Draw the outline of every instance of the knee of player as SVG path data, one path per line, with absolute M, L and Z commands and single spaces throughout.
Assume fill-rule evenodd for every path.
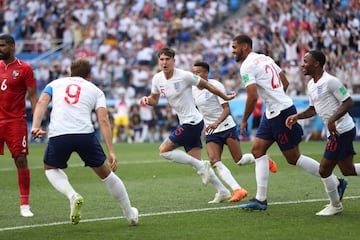
M 319 174 L 322 178 L 326 178 L 330 176 L 332 173 L 334 168 L 326 166 L 320 165 L 319 168 Z
M 23 168 L 27 168 L 28 166 L 27 161 L 27 157 L 25 156 L 17 156 L 19 157 L 15 157 L 14 160 L 17 167 L 18 168 L 22 169 Z
M 287 164 L 293 165 L 297 165 L 297 162 L 300 160 L 301 156 L 302 155 L 292 152 L 287 152 L 285 155 L 283 151 L 284 158 L 285 157 L 287 162 L 289 163 Z
M 211 166 L 214 166 L 216 163 L 221 161 L 221 159 L 217 158 L 209 158 L 209 163 L 210 161 Z
M 159 151 L 159 153 L 160 155 L 164 153 L 168 152 L 168 150 L 165 146 L 161 145 L 160 145 L 158 149 Z

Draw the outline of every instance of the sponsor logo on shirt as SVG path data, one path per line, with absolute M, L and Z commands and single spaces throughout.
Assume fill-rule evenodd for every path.
M 246 74 L 242 76 L 243 81 L 245 84 L 249 82 L 249 76 L 250 75 Z
M 342 85 L 339 89 L 339 90 L 343 96 L 346 95 L 347 91 L 347 89 L 343 86 Z

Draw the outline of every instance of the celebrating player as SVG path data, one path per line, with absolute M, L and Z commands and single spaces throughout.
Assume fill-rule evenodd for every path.
M 337 186 L 338 182 L 332 176 L 332 172 L 337 164 L 342 172 L 345 176 L 360 176 L 360 164 L 353 164 L 353 158 L 355 154 L 353 143 L 356 133 L 356 128 L 353 120 L 348 112 L 354 104 L 350 95 L 345 87 L 338 78 L 324 71 L 324 66 L 326 62 L 326 57 L 321 51 L 313 50 L 305 54 L 302 66 L 304 74 L 312 77 L 307 86 L 309 98 L 309 107 L 302 112 L 288 117 L 285 124 L 290 128 L 296 123 L 298 119 L 305 119 L 319 114 L 324 123 L 327 127 L 328 133 L 328 138 L 325 150 L 320 164 L 320 168 L 319 172 L 327 193 L 330 199 L 330 203 L 321 211 L 316 215 L 324 216 L 333 215 L 342 212 L 343 208 L 337 193 Z
M 197 75 L 174 67 L 175 63 L 175 52 L 172 48 L 164 47 L 158 53 L 158 63 L 162 71 L 155 74 L 152 80 L 152 87 L 151 94 L 141 98 L 141 104 L 147 104 L 153 106 L 157 105 L 161 94 L 165 97 L 170 105 L 177 114 L 180 122 L 180 126 L 172 132 L 170 136 L 159 146 L 160 155 L 165 158 L 175 162 L 189 165 L 193 167 L 201 177 L 204 184 L 206 184 L 210 181 L 216 188 L 218 194 L 223 195 L 228 191 L 218 178 L 210 167 L 209 161 L 201 161 L 201 150 L 202 146 L 201 139 L 201 135 L 204 125 L 202 114 L 197 110 L 193 100 L 192 90 L 192 86 L 196 86 L 200 88 L 205 88 L 226 100 L 230 100 L 234 98 L 234 94 L 226 95 L 222 92 Z M 176 148 L 184 146 L 186 153 Z
M 49 131 L 48 135 L 49 139 L 44 156 L 44 163 L 45 173 L 49 181 L 53 186 L 57 190 L 68 198 L 70 202 L 70 219 L 73 224 L 78 224 L 80 220 L 80 209 L 84 201 L 83 197 L 74 190 L 70 183 L 66 174 L 62 169 L 67 168 L 67 163 L 72 153 L 77 152 L 81 159 L 85 162 L 85 166 L 90 166 L 105 184 L 112 197 L 119 203 L 130 225 L 137 225 L 138 221 L 138 210 L 130 205 L 130 201 L 125 186 L 122 181 L 114 172 L 117 168 L 117 159 L 113 147 L 111 126 L 108 117 L 108 113 L 106 107 L 106 102 L 104 93 L 90 81 L 91 77 L 91 67 L 89 61 L 85 59 L 79 58 L 72 62 L 71 67 L 71 77 L 60 78 L 49 83 L 43 91 L 36 106 L 33 118 L 33 123 L 31 131 L 33 137 L 38 138 L 46 132 L 40 128 L 41 121 L 48 107 L 48 103 L 52 102 L 52 108 L 50 118 Z M 106 156 L 96 136 L 94 128 L 91 119 L 91 112 L 95 110 L 107 150 L 110 166 L 106 162 Z
M 248 126 L 247 122 L 255 107 L 258 97 L 261 97 L 266 107 L 265 115 L 261 120 L 252 148 L 252 152 L 255 158 L 255 170 L 257 186 L 257 192 L 255 197 L 247 204 L 240 205 L 240 209 L 267 210 L 267 192 L 269 169 L 266 152 L 275 141 L 277 143 L 288 163 L 302 168 L 309 173 L 314 175 L 320 177 L 319 170 L 320 164 L 315 160 L 300 153 L 299 144 L 301 142 L 303 133 L 302 127 L 296 122 L 290 130 L 284 123 L 287 117 L 296 113 L 296 109 L 291 98 L 285 93 L 289 83 L 284 73 L 271 57 L 252 52 L 252 39 L 246 35 L 238 35 L 233 39 L 232 46 L 232 51 L 236 61 L 241 62 L 240 74 L 245 85 L 247 94 L 246 104 L 240 128 L 241 134 L 244 134 Z M 337 182 L 339 196 L 332 196 L 335 198 L 341 198 L 346 186 L 346 181 L 338 181 L 335 175 L 331 174 L 328 178 L 332 178 L 334 182 Z M 338 201 L 334 198 L 334 202 Z
M 248 193 L 246 189 L 240 187 L 239 183 L 235 179 L 228 168 L 222 163 L 221 158 L 224 144 L 226 144 L 230 152 L 235 163 L 240 165 L 244 165 L 254 163 L 255 160 L 252 154 L 243 154 L 240 145 L 239 136 L 235 122 L 230 114 L 230 110 L 229 103 L 221 98 L 213 94 L 205 89 L 201 90 L 194 85 L 192 89 L 195 103 L 204 118 L 205 126 L 206 148 L 210 163 L 214 168 L 218 175 L 233 191 L 229 202 L 234 202 L 242 200 Z M 192 72 L 198 75 L 225 93 L 225 89 L 222 83 L 214 79 L 208 79 L 208 76 L 210 68 L 209 64 L 205 62 L 197 62 L 193 65 Z M 217 203 L 229 198 L 231 193 L 229 193 L 222 195 L 217 194 L 211 203 Z M 276 172 L 277 168 L 276 163 L 269 159 L 269 164 L 271 172 Z

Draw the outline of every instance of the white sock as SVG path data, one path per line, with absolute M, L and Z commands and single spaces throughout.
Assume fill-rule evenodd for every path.
M 61 169 L 47 169 L 49 170 L 45 170 L 45 175 L 47 176 L 48 180 L 56 190 L 63 194 L 70 200 L 73 195 L 77 193 L 76 192 L 71 185 L 65 172 Z
M 296 163 L 296 166 L 298 166 L 302 168 L 309 173 L 316 176 L 320 177 L 319 171 L 320 163 L 315 160 L 309 157 L 302 155 L 300 155 L 300 156 Z
M 160 154 L 160 155 L 165 158 L 173 161 L 178 163 L 190 165 L 197 170 L 199 170 L 201 169 L 203 165 L 202 161 L 197 159 L 186 153 L 185 152 L 178 149 L 176 149 L 163 153 Z
M 356 175 L 359 176 L 360 174 L 360 164 L 354 164 Z
M 209 170 L 210 174 L 209 175 L 209 182 L 214 185 L 214 186 L 217 190 L 218 193 L 223 193 L 228 192 L 227 188 L 226 188 L 216 175 L 213 169 L 211 167 Z
M 326 178 L 321 178 L 325 187 L 325 189 L 330 200 L 330 204 L 335 207 L 339 206 L 340 202 L 339 196 L 337 188 L 339 182 L 336 176 L 333 174 Z
M 262 201 L 266 200 L 267 196 L 267 190 L 269 173 L 269 169 L 268 158 L 266 154 L 255 160 L 255 172 L 256 176 L 257 188 L 256 199 L 260 201 Z
M 112 197 L 117 201 L 123 210 L 125 215 L 127 216 L 132 213 L 131 212 L 131 206 L 127 191 L 123 182 L 122 181 L 115 173 L 111 172 L 106 178 L 102 180 L 105 184 Z
M 238 161 L 235 163 L 241 166 L 252 164 L 256 163 L 255 162 L 255 156 L 254 158 L 253 154 L 249 153 L 244 153 L 246 154 L 243 154 L 242 158 Z
M 216 172 L 219 176 L 226 184 L 230 186 L 232 190 L 238 189 L 241 188 L 240 186 L 234 178 L 229 169 L 220 161 L 218 161 L 213 165 Z

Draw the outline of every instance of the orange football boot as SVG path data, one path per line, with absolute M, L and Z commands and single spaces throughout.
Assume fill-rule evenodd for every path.
M 236 202 L 240 201 L 247 196 L 248 192 L 245 189 L 241 188 L 242 189 L 237 189 L 233 191 L 232 196 L 228 201 L 229 202 Z
M 272 159 L 268 158 L 269 168 L 269 169 L 272 173 L 276 173 L 277 171 L 277 165 Z

